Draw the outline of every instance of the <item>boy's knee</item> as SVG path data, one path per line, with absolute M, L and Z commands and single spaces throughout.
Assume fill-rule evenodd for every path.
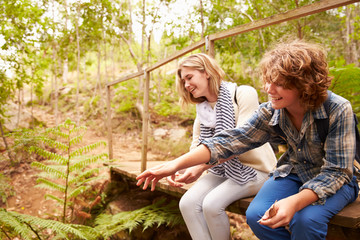
M 262 217 L 262 214 L 260 209 L 256 207 L 254 207 L 250 204 L 246 211 L 246 218 L 249 225 L 252 226 L 255 224 L 258 224 L 258 220 Z

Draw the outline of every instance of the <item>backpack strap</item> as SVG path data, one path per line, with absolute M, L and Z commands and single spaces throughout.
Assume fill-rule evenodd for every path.
M 323 104 L 325 111 L 328 116 L 328 118 L 322 119 L 315 119 L 315 123 L 317 127 L 318 133 L 322 144 L 324 144 L 325 141 L 328 133 L 329 127 L 329 115 L 330 111 L 329 109 L 330 101 L 330 97 L 332 93 L 332 92 L 328 90 L 328 92 L 327 90 L 328 96 L 326 100 Z
M 237 98 L 237 90 L 238 86 L 235 87 L 234 98 L 235 104 L 238 105 Z

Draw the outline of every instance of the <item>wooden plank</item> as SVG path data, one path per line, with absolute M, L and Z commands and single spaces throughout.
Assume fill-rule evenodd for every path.
M 148 67 L 145 71 L 149 71 L 150 72 L 172 61 L 186 54 L 199 48 L 204 46 L 205 44 L 205 39 L 201 39 L 201 40 L 190 45 L 177 52 L 171 56 L 165 59 L 161 60 L 152 66 Z
M 360 230 L 360 197 L 356 201 L 348 205 L 330 220 L 330 224 L 342 227 L 355 229 Z M 160 191 L 179 198 L 185 193 L 190 186 L 185 186 L 181 188 L 173 187 L 167 184 L 166 180 L 161 180 L 156 186 L 156 190 Z M 249 197 L 235 201 L 235 202 L 228 206 L 226 210 L 231 212 L 240 214 L 245 215 L 246 210 L 249 205 L 253 199 L 253 197 Z M 129 179 L 134 181 L 139 173 L 138 171 L 130 173 L 123 169 L 118 168 L 114 167 L 109 170 L 114 173 L 119 174 Z
M 134 78 L 142 76 L 144 73 L 144 71 L 138 71 L 140 72 L 133 73 L 129 75 L 122 77 L 119 79 L 112 82 L 106 84 L 106 86 L 112 86 L 118 83 L 126 81 L 131 79 Z
M 331 219 L 330 223 L 332 224 L 350 228 L 360 228 L 360 198 L 358 197 L 356 201 L 348 205 L 336 215 Z
M 324 0 L 315 3 L 298 8 L 291 10 L 287 12 L 274 15 L 270 17 L 259 20 L 245 24 L 217 33 L 209 35 L 209 40 L 218 40 L 236 35 L 247 32 L 262 28 L 277 24 L 295 19 L 306 16 L 332 9 L 347 5 L 352 3 L 359 2 L 359 0 Z
M 147 156 L 148 136 L 149 115 L 149 91 L 150 77 L 150 73 L 149 71 L 145 71 L 145 82 L 144 89 L 143 110 L 142 129 L 142 146 L 141 165 L 141 172 L 146 170 Z
M 112 134 L 111 117 L 111 88 L 112 87 L 108 86 L 106 88 L 107 97 L 106 102 L 107 100 L 107 123 L 108 139 L 108 143 L 109 159 L 113 159 L 113 149 Z

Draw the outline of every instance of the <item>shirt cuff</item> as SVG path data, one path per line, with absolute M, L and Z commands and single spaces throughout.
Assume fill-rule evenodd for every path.
M 202 145 L 204 145 L 209 149 L 210 153 L 210 160 L 206 163 L 204 164 L 209 165 L 213 166 L 218 164 L 219 163 L 218 158 L 213 156 L 214 152 L 213 150 L 214 146 L 212 142 L 206 139 L 204 139 L 200 141 L 198 145 L 204 144 Z

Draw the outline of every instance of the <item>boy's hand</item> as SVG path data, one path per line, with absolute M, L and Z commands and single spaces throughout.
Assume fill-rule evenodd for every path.
M 271 228 L 276 228 L 288 225 L 296 212 L 311 204 L 319 199 L 317 195 L 313 190 L 309 189 L 303 189 L 298 193 L 290 196 L 279 201 L 274 203 L 272 207 L 267 210 L 264 215 L 259 221 L 260 224 L 268 226 Z M 276 215 L 270 217 L 270 210 Z
M 295 212 L 296 207 L 294 205 L 295 202 L 290 197 L 281 200 L 277 202 L 277 201 L 266 211 L 263 217 L 259 220 L 259 224 L 268 226 L 269 227 L 274 229 L 279 227 L 288 225 L 291 220 L 293 217 L 296 211 Z

